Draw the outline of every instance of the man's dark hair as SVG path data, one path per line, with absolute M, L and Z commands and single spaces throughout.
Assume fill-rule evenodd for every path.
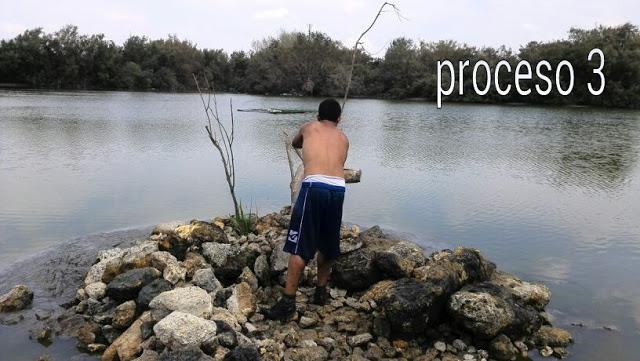
M 341 114 L 341 107 L 339 103 L 334 99 L 330 98 L 322 101 L 319 106 L 318 115 L 318 120 L 329 120 L 335 122 L 337 122 Z

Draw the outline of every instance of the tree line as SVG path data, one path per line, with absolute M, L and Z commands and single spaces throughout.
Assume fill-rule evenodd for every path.
M 217 91 L 238 92 L 256 94 L 286 94 L 321 96 L 341 96 L 344 91 L 352 49 L 320 32 L 286 32 L 254 42 L 251 52 L 237 51 L 229 53 L 221 49 L 199 49 L 194 43 L 173 36 L 155 40 L 142 36 L 131 36 L 121 46 L 101 35 L 80 35 L 77 27 L 69 25 L 53 33 L 46 33 L 40 28 L 27 30 L 14 38 L 0 41 L 0 84 L 50 89 L 195 91 L 196 87 L 192 74 L 204 75 L 211 79 Z M 416 42 L 407 38 L 397 38 L 391 42 L 383 56 L 377 57 L 360 50 L 357 54 L 350 95 L 396 99 L 409 98 L 422 98 L 433 101 L 436 97 L 437 61 L 446 59 L 455 63 L 461 60 L 470 60 L 471 64 L 483 59 L 493 67 L 501 60 L 507 60 L 514 70 L 520 59 L 535 63 L 546 59 L 555 68 L 560 61 L 567 60 L 574 66 L 576 89 L 568 96 L 562 96 L 556 91 L 544 96 L 535 94 L 522 96 L 514 92 L 502 97 L 493 90 L 483 97 L 473 93 L 471 67 L 464 68 L 463 96 L 455 92 L 446 100 L 469 102 L 520 102 L 550 104 L 576 104 L 640 108 L 640 30 L 630 23 L 613 27 L 600 26 L 592 29 L 570 29 L 566 39 L 546 42 L 530 42 L 516 52 L 506 47 L 477 47 L 452 41 Z M 605 55 L 604 73 L 606 77 L 606 86 L 603 95 L 593 96 L 587 90 L 585 83 L 599 79 L 592 72 L 598 65 L 597 61 L 587 61 L 587 56 L 592 48 L 600 48 Z M 504 86 L 513 82 L 513 77 L 505 77 Z M 537 85 L 537 79 L 531 79 L 528 86 Z M 486 82 L 481 71 L 478 82 Z

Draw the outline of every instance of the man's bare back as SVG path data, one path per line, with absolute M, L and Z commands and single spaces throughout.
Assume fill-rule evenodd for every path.
M 329 120 L 316 120 L 309 122 L 302 126 L 300 130 L 294 139 L 292 145 L 297 148 L 302 148 L 305 173 L 305 176 L 310 175 L 324 175 L 344 178 L 344 166 L 347 156 L 349 145 L 348 139 L 344 133 L 337 127 L 337 122 Z

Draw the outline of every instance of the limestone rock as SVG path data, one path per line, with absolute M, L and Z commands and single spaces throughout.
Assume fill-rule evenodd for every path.
M 7 312 L 23 310 L 31 304 L 33 299 L 33 293 L 27 286 L 23 285 L 17 285 L 8 292 L 0 296 L 0 312 Z
M 491 355 L 496 359 L 502 361 L 509 361 L 516 360 L 519 354 L 519 350 L 514 346 L 509 338 L 505 335 L 502 334 L 497 337 L 491 341 L 489 349 Z
M 178 311 L 191 314 L 198 317 L 208 318 L 211 314 L 213 306 L 211 298 L 207 292 L 201 288 L 196 286 L 188 286 L 190 287 L 178 288 L 164 292 L 155 297 L 149 304 L 152 311 L 157 312 L 161 315 L 165 315 L 174 311 Z
M 284 361 L 322 361 L 327 360 L 329 356 L 327 352 L 323 347 L 319 346 L 315 346 L 311 347 L 299 347 L 289 348 L 285 351 L 284 356 Z
M 237 332 L 241 331 L 241 327 L 236 318 L 230 311 L 224 308 L 220 307 L 213 307 L 212 314 L 210 318 L 212 321 L 216 321 L 223 322 L 233 329 L 233 330 Z
M 254 263 L 253 270 L 261 286 L 265 286 L 269 284 L 271 275 L 270 272 L 268 259 L 266 255 L 262 254 L 256 258 Z
M 118 337 L 105 351 L 102 356 L 102 361 L 114 361 L 118 360 L 123 361 L 129 361 L 135 359 L 142 351 L 141 344 L 143 340 L 142 327 L 143 324 L 152 320 L 150 312 L 144 312 L 137 320 L 133 322 L 129 328 Z
M 513 275 L 503 272 L 495 272 L 490 282 L 509 290 L 517 300 L 526 305 L 531 305 L 539 311 L 543 310 L 550 300 L 551 294 L 550 290 L 545 285 L 539 284 L 535 284 L 523 281 Z
M 163 278 L 169 282 L 174 285 L 181 281 L 185 280 L 187 272 L 187 269 L 181 265 L 177 263 L 170 263 L 164 269 L 163 274 Z
M 143 287 L 160 277 L 160 273 L 156 268 L 149 267 L 130 270 L 117 276 L 107 285 L 107 295 L 117 301 L 124 301 L 137 298 L 139 292 Z
M 494 337 L 512 323 L 515 316 L 512 309 L 505 301 L 490 294 L 482 292 L 478 293 L 465 291 L 461 291 L 454 294 L 449 301 L 449 309 L 455 319 L 460 320 L 465 328 L 474 334 L 487 338 Z
M 113 248 L 111 249 L 105 250 L 98 252 L 97 259 L 97 263 L 92 266 L 89 270 L 86 276 L 84 281 L 85 285 L 98 282 L 102 282 L 103 275 L 106 268 L 108 262 L 113 259 L 120 258 L 124 252 L 121 248 Z
M 105 283 L 101 282 L 93 282 L 95 283 L 88 284 L 85 288 L 85 292 L 88 297 L 93 299 L 96 300 L 101 300 L 106 294 L 107 285 Z
M 121 329 L 127 328 L 134 320 L 136 312 L 136 303 L 132 300 L 123 303 L 116 307 L 114 311 L 112 322 L 113 327 Z
M 572 343 L 573 341 L 571 334 L 567 331 L 562 329 L 544 325 L 535 333 L 534 338 L 536 345 L 540 347 L 544 346 L 557 347 L 566 347 Z
M 276 243 L 271 254 L 269 262 L 271 267 L 271 271 L 276 273 L 282 272 L 288 268 L 288 263 L 290 254 L 284 251 L 283 252 L 283 248 L 285 243 L 285 239 L 283 238 Z
M 178 311 L 174 311 L 160 321 L 153 327 L 154 333 L 159 340 L 165 345 L 173 350 L 188 347 L 200 347 L 206 341 L 213 338 L 216 334 L 217 328 L 216 323 L 190 314 Z
M 258 280 L 256 276 L 251 270 L 249 267 L 245 267 L 242 271 L 242 272 L 238 278 L 238 282 L 245 282 L 250 286 L 253 291 L 257 290 L 259 285 Z
M 346 289 L 350 291 L 357 291 L 366 289 L 381 278 L 375 266 L 374 261 L 375 250 L 367 248 L 362 248 L 349 253 L 339 256 L 333 266 L 332 275 L 332 282 L 338 287 Z
M 162 353 L 158 359 L 158 361 L 213 361 L 214 359 L 207 355 L 202 352 L 203 351 L 196 347 L 188 347 L 174 350 L 166 350 Z
M 227 300 L 227 309 L 238 319 L 249 317 L 256 311 L 257 305 L 257 301 L 255 296 L 252 291 L 251 287 L 246 282 L 242 282 L 235 285 L 231 295 Z
M 198 269 L 209 268 L 210 266 L 206 261 L 204 257 L 198 253 L 194 252 L 187 252 L 184 260 L 181 265 L 187 269 L 186 278 L 192 278 L 194 274 Z
M 172 233 L 178 227 L 184 225 L 184 222 L 180 221 L 171 221 L 173 222 L 168 222 L 159 224 L 154 227 L 151 234 L 153 235 L 162 234 L 160 233 L 167 234 Z
M 375 257 L 375 266 L 384 278 L 389 278 L 396 279 L 411 276 L 414 269 L 424 265 L 426 260 L 423 249 L 417 245 L 406 241 L 400 241 L 387 249 L 382 251 L 376 252 Z

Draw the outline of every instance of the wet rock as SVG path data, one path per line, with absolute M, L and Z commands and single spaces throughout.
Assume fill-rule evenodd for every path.
M 449 310 L 453 317 L 460 321 L 465 328 L 474 334 L 487 338 L 494 337 L 512 323 L 515 316 L 513 310 L 505 301 L 490 294 L 481 292 L 480 293 L 465 291 L 461 291 L 454 294 L 449 301 Z
M 214 293 L 219 290 L 223 288 L 222 284 L 220 282 L 216 277 L 214 273 L 212 268 L 206 268 L 204 269 L 200 269 L 195 272 L 192 280 L 193 284 L 211 293 L 212 292 Z
M 412 279 L 405 278 L 398 280 L 387 280 L 381 281 L 374 285 L 362 296 L 361 301 L 373 300 L 384 313 L 391 327 L 392 333 L 408 335 L 422 333 L 428 324 L 437 322 L 443 310 L 447 294 L 442 294 L 440 289 L 429 284 Z
M 299 347 L 289 348 L 285 351 L 284 356 L 284 361 L 322 361 L 327 360 L 329 356 L 327 352 L 323 347 L 319 346 L 312 347 Z
M 496 359 L 502 361 L 509 361 L 516 360 L 520 352 L 512 343 L 510 339 L 505 335 L 502 334 L 492 340 L 489 346 L 489 350 L 491 355 Z
M 426 261 L 423 249 L 417 245 L 406 241 L 400 241 L 387 249 L 382 251 L 376 252 L 374 259 L 376 267 L 383 277 L 395 279 L 411 276 L 414 269 L 424 265 Z
M 107 288 L 106 284 L 102 282 L 97 282 L 87 285 L 84 289 L 87 296 L 87 297 L 91 298 L 95 300 L 100 300 L 105 297 Z
M 100 353 L 105 351 L 106 349 L 106 345 L 99 343 L 94 343 L 87 345 L 87 351 L 89 351 L 91 353 Z
M 534 334 L 534 341 L 536 345 L 540 347 L 544 346 L 557 347 L 566 347 L 572 343 L 573 341 L 571 334 L 567 331 L 559 328 L 547 326 L 543 326 Z
M 523 304 L 533 306 L 537 311 L 542 311 L 549 302 L 550 301 L 551 293 L 549 289 L 545 285 L 539 284 L 534 284 L 523 281 L 513 275 L 503 272 L 495 272 L 490 282 L 509 290 L 514 297 Z
M 112 249 L 104 250 L 98 252 L 97 257 L 97 263 L 92 266 L 89 270 L 85 278 L 85 285 L 87 285 L 98 282 L 102 282 L 103 275 L 106 268 L 107 263 L 113 259 L 120 258 L 124 252 L 121 248 L 113 248 Z
M 375 250 L 367 248 L 362 248 L 355 251 L 339 256 L 333 266 L 332 275 L 332 283 L 338 287 L 351 291 L 355 291 L 364 290 L 380 279 L 380 276 L 375 266 L 374 261 Z
M 164 292 L 155 297 L 149 304 L 150 309 L 154 312 L 154 318 L 156 312 L 160 315 L 166 315 L 174 311 L 178 311 L 191 314 L 198 317 L 208 318 L 211 314 L 213 306 L 210 295 L 202 288 L 194 286 L 179 288 Z
M 195 347 L 190 347 L 186 348 L 172 350 L 166 350 L 162 353 L 158 359 L 160 361 L 213 361 L 214 359 L 207 355 L 202 352 L 199 348 Z
M 52 329 L 47 325 L 40 325 L 30 330 L 29 331 L 29 338 L 36 341 L 42 345 L 47 346 L 52 343 Z
M 245 282 L 234 285 L 231 296 L 227 300 L 226 305 L 228 310 L 238 319 L 249 317 L 256 311 L 257 305 L 257 301 L 255 296 L 252 291 L 251 287 Z
M 139 292 L 143 287 L 160 277 L 160 273 L 157 269 L 150 267 L 136 269 L 130 270 L 115 277 L 107 286 L 107 295 L 117 301 L 124 301 L 137 298 Z
M 156 337 L 165 345 L 173 350 L 186 347 L 199 347 L 207 340 L 211 339 L 216 335 L 217 327 L 215 322 L 198 317 L 188 313 L 174 311 L 156 324 L 153 328 Z
M 543 357 L 551 357 L 553 354 L 553 349 L 549 346 L 545 346 L 539 350 L 540 355 Z
M 33 293 L 27 286 L 23 285 L 17 285 L 8 292 L 0 296 L 0 312 L 7 312 L 18 311 L 22 310 L 31 305 L 33 298 Z
M 78 342 L 78 347 L 86 350 L 89 344 L 95 343 L 97 336 L 100 335 L 100 327 L 96 323 L 90 322 L 85 322 L 79 327 L 75 333 L 75 337 L 77 338 Z
M 135 359 L 142 351 L 141 344 L 143 341 L 142 326 L 143 324 L 152 320 L 151 313 L 149 312 L 144 312 L 137 320 L 133 322 L 129 328 L 118 337 L 105 351 L 102 357 L 102 361 L 127 361 Z
M 154 298 L 163 292 L 171 290 L 173 288 L 171 284 L 167 281 L 163 279 L 156 279 L 142 288 L 138 294 L 136 302 L 138 306 L 142 309 L 146 309 L 153 298 Z
M 36 319 L 39 321 L 47 320 L 48 319 L 53 315 L 53 310 L 39 309 L 35 311 L 35 313 Z
M 113 314 L 112 323 L 113 327 L 120 329 L 124 329 L 128 327 L 134 321 L 136 313 L 136 303 L 132 300 L 123 303 L 116 307 Z

